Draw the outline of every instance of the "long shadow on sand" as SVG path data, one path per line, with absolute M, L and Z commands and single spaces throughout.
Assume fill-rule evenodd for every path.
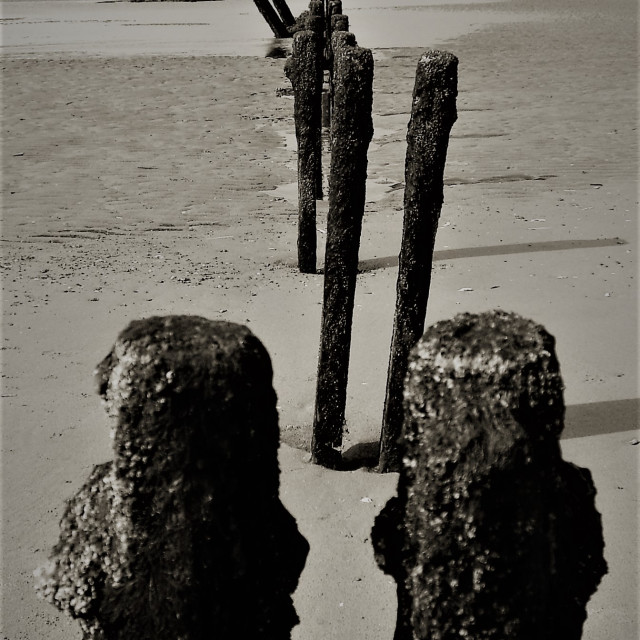
M 617 238 L 610 238 L 587 240 L 561 240 L 530 243 L 521 243 L 451 249 L 434 251 L 433 261 L 442 261 L 463 258 L 497 256 L 502 255 L 575 249 L 595 248 L 628 244 L 624 239 Z M 378 258 L 367 259 L 359 261 L 359 272 L 366 272 L 398 266 L 398 255 Z
M 640 399 L 625 399 L 614 401 L 607 401 L 566 406 L 565 427 L 560 439 L 568 439 L 606 434 L 633 430 L 638 428 L 640 416 Z M 379 442 L 371 442 L 357 443 L 344 452 L 342 470 L 373 469 L 377 463 L 379 448 Z
M 560 439 L 567 439 L 630 431 L 638 428 L 640 420 L 640 398 L 627 399 L 570 405 L 566 407 L 565 426 Z M 371 470 L 376 467 L 378 461 L 379 441 L 355 443 L 343 453 L 341 470 L 348 471 L 365 468 Z M 290 446 L 310 452 L 311 424 L 300 427 L 287 426 L 283 428 L 282 441 Z
M 565 423 L 565 428 L 561 436 L 562 439 L 566 439 L 612 433 L 633 430 L 639 428 L 640 416 L 640 399 L 629 399 L 572 405 L 566 406 Z

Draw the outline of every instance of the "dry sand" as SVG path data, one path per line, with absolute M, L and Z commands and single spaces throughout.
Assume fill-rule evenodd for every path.
M 9 46 L 6 16 L 29 3 L 3 3 L 3 352 L 2 422 L 3 538 L 3 639 L 79 639 L 77 625 L 34 597 L 32 574 L 55 542 L 64 500 L 82 484 L 92 466 L 111 457 L 106 420 L 93 387 L 92 371 L 129 320 L 154 314 L 193 313 L 247 324 L 263 340 L 273 359 L 284 441 L 295 444 L 307 440 L 312 419 L 323 277 L 296 272 L 296 205 L 286 187 L 296 181 L 291 98 L 276 97 L 276 88 L 288 86 L 281 60 L 247 57 L 188 56 L 190 41 L 179 51 L 113 51 L 65 49 Z M 568 407 L 563 449 L 567 459 L 592 469 L 602 513 L 610 572 L 590 602 L 584 640 L 626 640 L 637 637 L 637 447 L 630 444 L 638 426 L 637 193 L 637 79 L 636 2 L 625 0 L 602 5 L 594 0 L 516 0 L 492 5 L 407 10 L 414 25 L 441 13 L 467 19 L 467 33 L 430 31 L 422 45 L 452 50 L 460 59 L 458 120 L 452 132 L 428 323 L 461 312 L 503 307 L 539 321 L 557 338 Z M 395 623 L 394 584 L 375 567 L 369 537 L 373 518 L 394 491 L 397 475 L 328 471 L 305 463 L 305 452 L 286 444 L 281 447 L 282 497 L 312 548 L 294 600 L 302 623 L 292 633 L 295 640 L 389 639 Z M 374 142 L 369 157 L 370 189 L 361 247 L 347 413 L 349 447 L 378 439 L 394 303 L 402 212 L 405 143 L 415 66 L 422 49 L 396 35 L 392 48 L 375 48 Z M 354 8 L 352 26 L 364 44 L 372 47 L 365 9 Z M 470 24 L 481 11 L 511 15 L 488 26 Z M 323 241 L 325 203 L 320 203 L 318 240 Z

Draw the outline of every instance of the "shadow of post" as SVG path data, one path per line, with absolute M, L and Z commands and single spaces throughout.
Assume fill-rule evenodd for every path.
M 433 261 L 441 261 L 464 258 L 483 257 L 538 252 L 605 247 L 628 244 L 626 240 L 616 237 L 615 238 L 572 240 L 564 240 L 546 241 L 531 243 L 519 243 L 452 249 L 438 250 L 434 251 Z M 366 272 L 398 266 L 398 256 L 383 257 L 360 260 L 359 265 L 359 272 Z
M 606 434 L 637 429 L 640 423 L 640 399 L 628 399 L 571 405 L 566 407 L 565 426 L 561 438 L 566 439 Z

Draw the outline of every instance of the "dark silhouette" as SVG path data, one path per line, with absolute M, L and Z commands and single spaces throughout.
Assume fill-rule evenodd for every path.
M 395 640 L 449 640 L 458 639 L 579 640 L 586 615 L 585 606 L 606 571 L 601 519 L 594 505 L 595 490 L 589 471 L 562 460 L 558 441 L 564 418 L 563 385 L 551 335 L 539 325 L 510 313 L 495 311 L 477 315 L 463 314 L 430 327 L 411 353 L 405 385 L 404 422 L 400 443 L 402 460 L 397 497 L 390 500 L 376 520 L 372 535 L 378 565 L 397 581 L 398 613 Z
M 96 466 L 88 481 L 69 502 L 61 522 L 61 534 L 48 565 L 41 572 L 40 593 L 54 605 L 80 621 L 86 639 L 123 640 L 190 640 L 251 638 L 269 640 L 288 639 L 297 619 L 291 598 L 306 559 L 308 545 L 279 499 L 278 420 L 270 359 L 263 345 L 246 327 L 189 316 L 167 316 L 132 322 L 97 369 L 98 387 L 113 425 L 114 461 Z

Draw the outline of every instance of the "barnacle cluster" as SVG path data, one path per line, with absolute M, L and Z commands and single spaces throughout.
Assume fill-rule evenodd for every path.
M 60 523 L 60 538 L 52 553 L 50 561 L 36 571 L 36 590 L 41 597 L 71 616 L 85 621 L 85 628 L 97 632 L 99 625 L 93 620 L 99 595 L 105 582 L 120 583 L 127 572 L 127 532 L 119 530 L 114 523 L 121 515 L 121 503 L 114 488 L 114 469 L 112 463 L 108 462 L 95 467 L 89 478 L 83 486 L 67 503 L 65 511 Z
M 552 336 L 541 326 L 512 312 L 494 311 L 478 314 L 463 314 L 431 326 L 412 351 L 404 388 L 405 419 L 400 444 L 403 458 L 396 506 L 383 510 L 374 527 L 373 537 L 380 565 L 398 581 L 400 623 L 410 626 L 416 637 L 444 640 L 462 637 L 574 638 L 579 639 L 587 601 L 606 571 L 600 517 L 594 506 L 595 491 L 588 472 L 562 461 L 558 440 L 564 417 L 563 387 Z

